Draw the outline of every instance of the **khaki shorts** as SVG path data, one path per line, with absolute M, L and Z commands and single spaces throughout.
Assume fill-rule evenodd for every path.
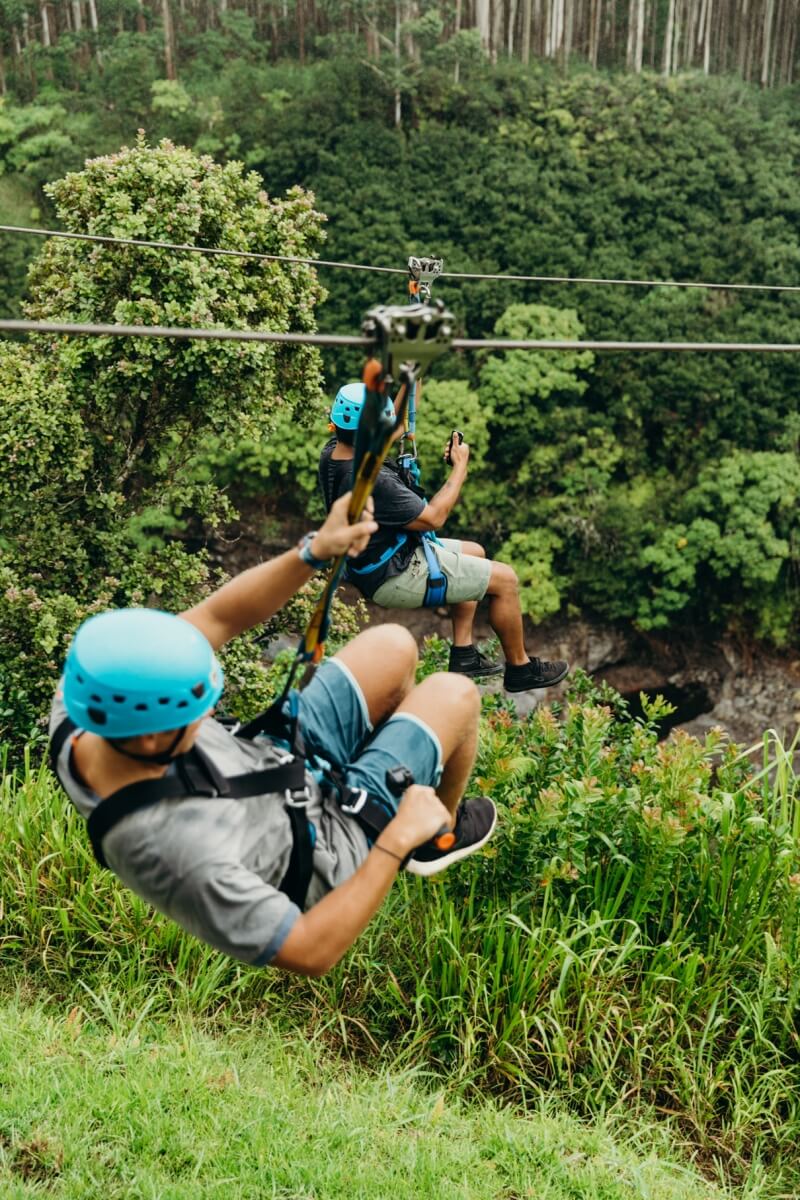
M 432 544 L 447 582 L 446 604 L 482 599 L 486 593 L 491 575 L 491 560 L 467 555 L 461 552 L 461 541 L 453 539 L 442 539 L 437 543 Z M 424 548 L 420 545 L 415 551 L 406 569 L 402 574 L 386 580 L 374 593 L 372 600 L 382 607 L 413 609 L 423 607 L 428 580 L 428 571 Z

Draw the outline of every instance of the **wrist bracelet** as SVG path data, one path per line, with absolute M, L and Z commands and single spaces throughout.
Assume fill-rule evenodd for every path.
M 394 858 L 397 862 L 402 864 L 404 860 L 401 856 L 390 850 L 376 841 L 373 846 Z
M 330 564 L 331 559 L 325 560 L 317 558 L 311 550 L 311 544 L 316 536 L 318 531 L 315 530 L 304 535 L 300 540 L 297 545 L 298 552 L 301 559 L 306 565 L 316 570 L 326 569 Z

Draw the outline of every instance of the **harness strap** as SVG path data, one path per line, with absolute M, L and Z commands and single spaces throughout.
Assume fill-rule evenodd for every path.
M 423 602 L 423 607 L 438 607 L 446 602 L 447 589 L 448 581 L 442 570 L 436 553 L 433 547 L 433 539 L 425 535 L 422 539 L 422 544 L 426 559 L 428 570 L 428 581 Z
M 225 797 L 233 799 L 243 799 L 271 792 L 283 792 L 287 800 L 287 809 L 292 807 L 292 793 L 305 793 L 305 766 L 301 758 L 255 772 L 228 777 L 221 777 L 205 754 L 196 749 L 176 760 L 176 774 L 159 779 L 139 781 L 122 788 L 100 802 L 89 815 L 87 826 L 95 857 L 102 866 L 108 867 L 102 848 L 103 839 L 112 828 L 127 815 L 168 799 L 183 799 L 190 795 L 208 798 Z
M 297 803 L 296 796 L 306 797 L 304 752 L 299 730 L 293 731 L 296 754 L 288 761 L 260 771 L 227 777 L 220 773 L 210 758 L 198 746 L 175 759 L 175 774 L 164 778 L 138 782 L 120 789 L 99 803 L 87 819 L 87 830 L 95 857 L 101 866 L 109 868 L 103 850 L 103 839 L 118 822 L 128 815 L 166 799 L 182 799 L 190 795 L 212 798 L 220 796 L 241 799 L 270 792 L 283 792 L 292 832 L 292 848 L 288 868 L 278 888 L 302 910 L 313 870 L 313 843 L 303 801 Z M 236 736 L 246 737 L 270 730 L 284 737 L 287 731 L 285 717 L 269 710 L 238 731 Z M 55 730 L 50 741 L 50 764 L 57 779 L 58 760 L 66 740 L 77 727 L 66 717 Z
M 396 536 L 395 540 L 376 560 L 361 567 L 355 567 L 348 563 L 346 567 L 347 574 L 351 576 L 358 576 L 371 574 L 387 563 L 401 547 L 405 544 L 408 539 L 408 534 L 404 532 L 400 532 Z
M 50 739 L 49 746 L 49 758 L 51 769 L 58 778 L 57 765 L 60 754 L 66 740 L 77 728 L 70 718 L 65 717 L 59 724 L 54 731 Z

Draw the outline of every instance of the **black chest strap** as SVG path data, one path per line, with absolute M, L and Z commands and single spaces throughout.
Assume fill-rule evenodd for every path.
M 287 754 L 286 761 L 258 771 L 232 776 L 221 775 L 208 755 L 196 747 L 175 759 L 175 773 L 158 779 L 139 781 L 117 790 L 98 804 L 87 818 L 87 829 L 95 858 L 102 867 L 109 868 L 103 850 L 103 839 L 124 817 L 166 799 L 184 799 L 190 796 L 241 799 L 271 793 L 282 793 L 293 836 L 292 850 L 287 871 L 279 887 L 298 907 L 303 908 L 312 872 L 313 843 L 305 809 L 308 800 L 304 758 Z M 65 741 L 76 728 L 68 718 L 55 729 L 50 744 L 50 761 L 57 778 L 57 763 Z M 263 717 L 250 724 L 268 723 Z M 247 736 L 242 729 L 238 736 Z

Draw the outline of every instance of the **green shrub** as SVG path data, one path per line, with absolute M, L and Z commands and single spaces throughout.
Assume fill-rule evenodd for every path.
M 233 512 L 218 480 L 193 474 L 193 460 L 211 433 L 227 454 L 245 437 L 252 457 L 266 440 L 277 415 L 320 403 L 320 362 L 312 347 L 144 339 L 40 337 L 27 343 L 0 346 L 0 450 L 5 461 L 0 486 L 0 732 L 19 741 L 39 730 L 68 640 L 80 619 L 99 608 L 146 603 L 176 611 L 194 602 L 214 584 L 204 555 L 189 552 L 180 536 L 190 518 L 194 529 L 217 526 Z M 46 244 L 31 269 L 28 315 L 44 319 L 311 330 L 321 292 L 312 268 L 257 261 L 58 241 Z M 141 137 L 133 147 L 87 163 L 85 169 L 47 188 L 67 229 L 297 255 L 309 254 L 319 241 L 320 221 L 311 196 L 295 188 L 284 201 L 268 199 L 257 176 L 236 163 L 223 167 L 167 142 L 150 149 Z M 254 654 L 230 652 L 232 684 L 241 680 L 247 704 L 265 693 Z M 309 595 L 282 617 L 283 626 L 298 627 Z
M 701 742 L 683 735 L 659 744 L 654 727 L 664 705 L 650 705 L 647 721 L 631 720 L 620 697 L 579 677 L 563 713 L 542 707 L 520 721 L 507 701 L 487 697 L 474 788 L 493 794 L 502 812 L 498 834 L 484 854 L 431 884 L 404 878 L 343 963 L 321 981 L 305 981 L 241 967 L 208 950 L 151 910 L 93 864 L 81 821 L 54 789 L 46 768 L 5 773 L 0 820 L 0 901 L 4 915 L 0 951 L 9 970 L 44 980 L 51 992 L 66 999 L 115 979 L 131 1001 L 231 1013 L 262 1006 L 271 1017 L 333 1034 L 349 1048 L 435 1066 L 466 1085 L 531 1099 L 541 1087 L 556 1089 L 582 1111 L 669 1109 L 693 1144 L 740 1176 L 750 1161 L 770 1159 L 785 1175 L 786 1191 L 799 1184 L 795 1148 L 800 1128 L 800 1083 L 795 1026 L 800 996 L 800 806 L 791 748 L 770 747 L 760 776 L 715 732 Z

